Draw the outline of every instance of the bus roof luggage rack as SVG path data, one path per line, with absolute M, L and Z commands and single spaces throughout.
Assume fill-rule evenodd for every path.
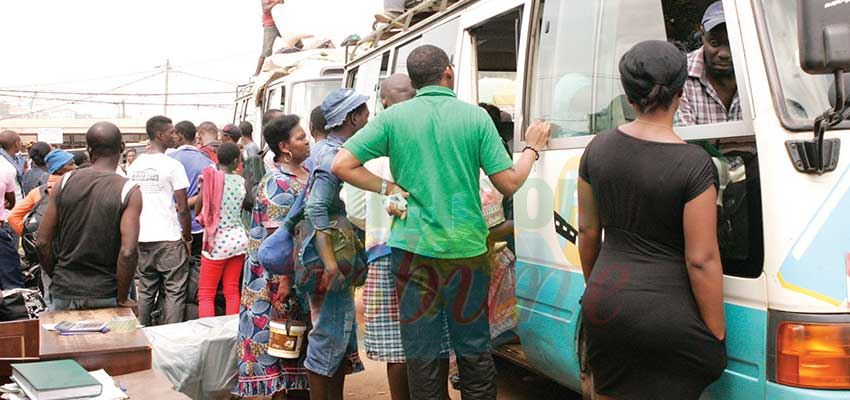
M 396 35 L 407 31 L 421 22 L 435 15 L 443 13 L 463 3 L 474 1 L 475 0 L 423 0 L 420 4 L 408 9 L 404 12 L 387 23 L 381 24 L 370 34 L 355 43 L 352 50 L 350 45 L 346 45 L 345 60 L 346 64 L 353 58 L 359 48 L 363 48 L 367 50 L 377 47 L 381 40 L 388 39 Z

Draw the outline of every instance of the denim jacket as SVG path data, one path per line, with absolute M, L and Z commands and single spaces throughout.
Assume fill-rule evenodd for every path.
M 338 177 L 331 173 L 331 166 L 335 157 L 344 141 L 333 133 L 324 141 L 317 144 L 311 156 L 314 167 L 305 193 L 304 219 L 308 222 L 303 224 L 305 238 L 299 247 L 299 264 L 307 270 L 323 267 L 318 251 L 313 240 L 317 231 L 326 231 L 338 239 L 344 232 L 353 233 L 353 226 L 346 219 L 345 205 L 340 198 L 342 182 Z M 344 276 L 345 286 L 349 285 L 364 276 L 366 265 L 366 253 L 360 242 L 350 249 L 353 253 L 337 261 Z M 296 281 L 306 284 L 305 289 L 309 292 L 311 284 L 303 276 L 299 277 L 299 267 L 296 265 Z M 290 227 L 300 219 L 298 216 L 290 216 L 284 225 Z M 339 250 L 335 241 L 335 253 Z
M 313 164 L 313 170 L 311 174 L 311 180 L 308 184 L 308 191 L 306 195 L 306 204 L 305 208 L 306 216 L 315 230 L 324 230 L 332 228 L 332 222 L 337 216 L 346 216 L 344 203 L 340 198 L 342 183 L 338 177 L 331 173 L 331 166 L 335 157 L 344 141 L 332 133 L 326 140 L 317 144 L 311 157 Z

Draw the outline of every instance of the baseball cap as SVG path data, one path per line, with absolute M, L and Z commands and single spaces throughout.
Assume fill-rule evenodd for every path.
M 232 138 L 236 138 L 241 137 L 242 133 L 241 129 L 236 125 L 234 124 L 228 124 L 222 128 L 222 132 L 228 136 Z
M 726 23 L 725 18 L 724 9 L 722 1 L 716 1 L 709 6 L 706 10 L 702 19 L 702 25 L 705 31 L 705 32 L 709 32 L 719 25 Z

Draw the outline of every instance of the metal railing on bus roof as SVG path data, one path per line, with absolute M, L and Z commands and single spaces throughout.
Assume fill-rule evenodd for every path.
M 349 45 L 346 46 L 345 59 L 346 64 L 355 58 L 357 51 L 361 48 L 368 50 L 372 49 L 378 46 L 385 35 L 391 34 L 390 37 L 394 37 L 407 31 L 423 22 L 433 18 L 433 17 L 447 12 L 459 6 L 463 3 L 468 3 L 476 0 L 424 0 L 418 5 L 406 10 L 401 14 L 385 24 L 380 24 L 378 28 L 368 35 L 356 42 L 353 46 Z M 415 16 L 423 13 L 432 13 L 434 14 L 414 24 L 413 23 Z

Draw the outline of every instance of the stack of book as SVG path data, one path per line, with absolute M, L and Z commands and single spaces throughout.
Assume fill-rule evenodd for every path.
M 31 400 L 58 400 L 82 398 L 99 396 L 103 389 L 103 385 L 76 362 L 72 360 L 58 360 L 32 363 L 11 364 L 12 370 L 12 379 L 27 396 Z

